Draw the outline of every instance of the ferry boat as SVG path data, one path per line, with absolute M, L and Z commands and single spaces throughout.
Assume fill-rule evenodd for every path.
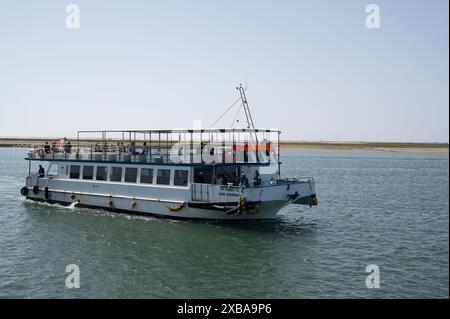
M 36 146 L 28 152 L 26 159 L 29 165 L 29 170 L 25 185 L 21 190 L 21 194 L 31 200 L 94 208 L 100 208 L 118 212 L 191 219 L 234 220 L 274 219 L 281 208 L 291 204 L 317 206 L 314 178 L 310 177 L 302 178 L 281 178 L 280 145 L 280 131 L 254 127 L 244 90 L 240 87 L 241 96 L 248 123 L 248 128 L 179 129 L 173 130 L 125 130 L 79 131 L 73 143 L 65 139 L 48 144 Z

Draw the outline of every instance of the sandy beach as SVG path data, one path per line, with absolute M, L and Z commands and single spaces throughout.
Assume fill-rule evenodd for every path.
M 358 150 L 367 151 L 405 152 L 449 152 L 449 143 L 420 143 L 376 142 L 341 142 L 335 141 L 331 142 L 323 141 L 280 141 L 280 147 L 285 151 L 306 151 L 325 150 L 354 151 Z M 8 137 L 0 138 L 0 147 L 32 147 L 36 145 L 41 145 L 48 141 L 50 142 L 55 140 L 55 138 L 44 138 L 42 137 L 36 138 Z M 95 143 L 95 140 L 80 140 L 80 144 L 88 144 Z M 71 139 L 73 144 L 76 144 L 76 139 Z

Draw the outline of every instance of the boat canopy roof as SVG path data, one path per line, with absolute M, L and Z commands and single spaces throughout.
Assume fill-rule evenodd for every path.
M 114 130 L 82 130 L 77 132 L 77 137 L 78 141 L 87 141 L 91 140 L 108 141 L 146 141 L 155 142 L 159 141 L 164 142 L 169 142 L 214 141 L 221 141 L 238 144 L 247 142 L 270 141 L 277 141 L 281 132 L 275 129 L 257 128 L 219 128 L 197 129 L 175 129 L 171 130 L 165 129 L 136 129 Z
M 101 133 L 137 133 L 141 134 L 158 133 L 220 133 L 271 133 L 280 133 L 282 132 L 276 129 L 258 128 L 253 129 L 249 128 L 210 128 L 206 129 L 133 129 L 111 130 L 82 130 L 78 131 L 78 134 Z

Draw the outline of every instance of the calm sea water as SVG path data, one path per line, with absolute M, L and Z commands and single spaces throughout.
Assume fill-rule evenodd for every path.
M 113 214 L 98 210 L 82 209 L 35 203 L 23 200 L 19 193 L 28 170 L 24 157 L 26 149 L 0 149 L 0 297 L 39 298 L 203 298 L 242 298 L 246 297 L 279 298 L 400 298 L 427 297 L 449 298 L 449 153 L 306 152 L 290 152 L 283 155 L 283 176 L 312 176 L 316 177 L 319 206 L 314 208 L 294 206 L 285 208 L 277 220 L 269 222 L 235 223 L 181 221 Z M 65 286 L 67 264 L 77 264 L 80 268 L 80 288 L 68 290 Z M 366 267 L 374 263 L 380 268 L 380 289 L 366 288 Z

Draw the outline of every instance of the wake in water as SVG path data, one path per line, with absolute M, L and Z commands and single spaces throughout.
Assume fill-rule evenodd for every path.
M 116 218 L 116 217 L 131 220 L 158 221 L 156 220 L 166 221 L 172 223 L 179 222 L 168 219 L 164 219 L 158 218 L 151 216 L 147 216 L 127 214 L 114 212 L 110 212 L 106 210 L 100 209 L 96 209 L 81 207 L 79 207 L 77 202 L 74 202 L 69 205 L 63 205 L 58 203 L 38 202 L 22 197 L 18 197 L 17 199 L 22 200 L 25 205 L 29 206 L 45 208 L 46 207 L 54 209 L 58 209 L 66 211 L 69 210 L 79 214 L 85 215 L 85 214 L 101 216 Z
M 67 207 L 70 209 L 72 209 L 76 208 L 77 204 L 78 203 L 74 202 Z

